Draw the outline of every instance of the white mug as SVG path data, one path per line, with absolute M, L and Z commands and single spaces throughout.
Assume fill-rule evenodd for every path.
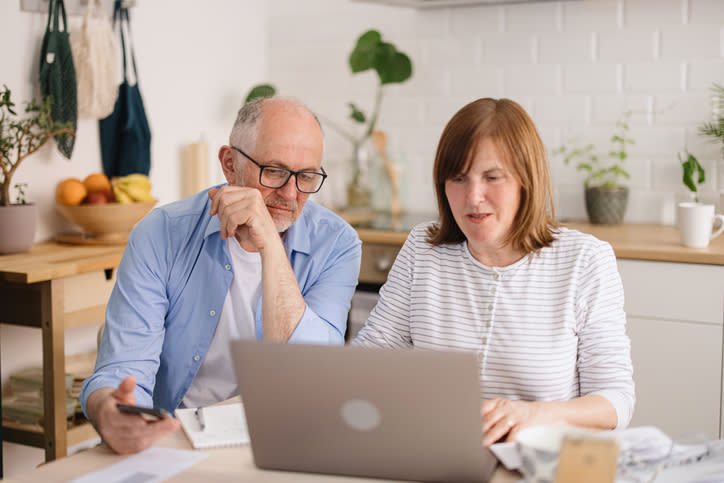
M 703 204 L 691 202 L 685 202 L 678 205 L 678 222 L 682 244 L 687 247 L 702 248 L 707 246 L 712 239 L 724 232 L 724 215 L 714 213 L 715 206 L 711 204 Z M 717 218 L 720 222 L 718 228 L 713 232 Z

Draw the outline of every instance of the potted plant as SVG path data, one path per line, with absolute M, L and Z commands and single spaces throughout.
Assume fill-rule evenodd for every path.
M 328 125 L 351 143 L 352 178 L 347 188 L 348 205 L 352 207 L 369 207 L 370 191 L 366 178 L 368 155 L 366 145 L 375 129 L 384 92 L 384 85 L 404 82 L 412 76 L 412 63 L 407 55 L 399 51 L 393 44 L 383 41 L 381 34 L 375 30 L 368 30 L 359 37 L 353 50 L 349 56 L 348 62 L 353 75 L 372 69 L 376 72 L 378 79 L 373 109 L 369 116 L 355 103 L 349 102 L 349 118 L 361 128 L 358 132 L 353 133 L 320 116 L 324 123 Z M 252 88 L 247 97 L 247 102 L 257 97 L 268 97 L 276 94 L 276 90 L 271 84 L 261 84 Z
M 697 203 L 700 203 L 698 186 L 704 183 L 706 179 L 705 171 L 695 156 L 687 152 L 684 159 L 679 152 L 678 156 L 682 165 L 683 175 L 682 179 L 683 183 L 691 192 L 691 200 Z
M 11 91 L 5 84 L 0 92 L 0 254 L 19 253 L 30 250 L 34 240 L 37 215 L 36 206 L 26 201 L 24 189 L 26 184 L 15 185 L 18 195 L 14 203 L 11 198 L 10 191 L 13 176 L 23 160 L 37 151 L 55 136 L 64 134 L 75 135 L 75 131 L 66 123 L 58 123 L 51 118 L 51 99 L 46 97 L 42 103 L 32 100 L 26 103 L 25 112 L 27 117 L 20 119 L 14 109 L 15 105 L 11 99 Z
M 629 188 L 621 184 L 621 178 L 629 180 L 630 176 L 623 165 L 628 156 L 627 146 L 635 143 L 629 136 L 629 121 L 632 111 L 626 110 L 616 124 L 616 129 L 610 140 L 613 146 L 605 157 L 595 153 L 595 145 L 591 144 L 580 147 L 564 145 L 554 151 L 554 154 L 562 154 L 566 165 L 577 159 L 576 169 L 587 174 L 584 183 L 586 210 L 591 224 L 599 224 L 614 225 L 622 222 L 627 207 Z

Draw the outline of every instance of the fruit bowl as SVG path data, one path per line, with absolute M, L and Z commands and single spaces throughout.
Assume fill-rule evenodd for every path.
M 87 204 L 74 206 L 56 204 L 56 209 L 68 220 L 83 230 L 81 234 L 64 234 L 56 236 L 56 240 L 65 242 L 110 244 L 117 243 L 125 243 L 132 229 L 153 207 L 157 202 L 157 200 L 143 202 Z

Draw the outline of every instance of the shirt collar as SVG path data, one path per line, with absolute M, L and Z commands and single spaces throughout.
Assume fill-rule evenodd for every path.
M 311 250 L 310 230 L 308 224 L 309 221 L 306 215 L 307 211 L 306 207 L 310 203 L 307 201 L 301 215 L 295 223 L 289 227 L 283 237 L 284 245 L 290 255 L 292 250 L 306 254 L 310 254 Z

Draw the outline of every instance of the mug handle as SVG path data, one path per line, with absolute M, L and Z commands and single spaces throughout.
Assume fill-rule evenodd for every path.
M 712 240 L 724 232 L 724 215 L 720 214 L 715 214 L 714 217 L 713 221 L 717 220 L 717 218 L 720 222 L 720 224 L 719 228 L 710 235 L 710 240 Z

